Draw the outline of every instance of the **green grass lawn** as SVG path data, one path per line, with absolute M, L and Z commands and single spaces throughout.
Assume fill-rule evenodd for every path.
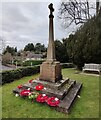
M 12 90 L 18 86 L 18 85 L 26 83 L 29 80 L 33 78 L 37 78 L 39 75 L 39 74 L 22 78 L 22 79 L 12 82 L 13 83 L 3 85 L 2 90 L 2 117 L 5 118 L 98 118 L 99 116 L 99 78 L 98 76 L 79 74 L 75 74 L 75 70 L 73 69 L 64 69 L 62 70 L 63 74 L 63 77 L 66 78 L 70 78 L 74 80 L 76 80 L 83 83 L 83 86 L 80 94 L 81 98 L 77 98 L 77 99 L 74 104 L 70 114 L 66 114 L 62 113 L 56 111 L 50 107 L 49 106 L 34 102 L 33 104 L 30 100 L 21 98 L 19 97 L 15 97 L 13 93 L 12 95 Z

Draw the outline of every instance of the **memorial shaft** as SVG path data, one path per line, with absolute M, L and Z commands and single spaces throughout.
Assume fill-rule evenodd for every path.
M 48 6 L 50 10 L 49 21 L 49 40 L 47 52 L 47 61 L 55 61 L 56 59 L 55 54 L 55 50 L 54 37 L 54 31 L 53 18 L 54 18 L 53 14 L 54 8 L 53 9 L 53 4 L 52 3 Z
M 53 14 L 54 8 L 53 9 L 53 5 L 52 3 L 48 6 L 50 10 L 49 21 L 49 40 L 47 52 L 47 58 L 45 62 L 44 61 L 40 67 L 40 75 L 39 79 L 43 81 L 45 81 L 54 82 L 54 83 L 62 79 L 61 70 L 60 62 L 58 61 L 56 61 L 55 52 L 55 48 L 54 37 L 54 33 L 53 18 L 54 18 Z

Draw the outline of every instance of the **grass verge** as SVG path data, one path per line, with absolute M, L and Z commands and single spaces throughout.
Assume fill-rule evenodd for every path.
M 12 95 L 12 90 L 18 86 L 18 85 L 26 83 L 28 80 L 36 78 L 40 75 L 38 74 L 31 76 L 25 77 L 19 80 L 17 80 L 11 83 L 3 85 L 2 88 L 2 117 L 5 118 L 98 118 L 99 116 L 99 77 L 97 76 L 78 74 L 75 73 L 77 72 L 73 69 L 63 69 L 62 71 L 64 79 L 65 78 L 69 78 L 75 80 L 76 80 L 83 83 L 83 85 L 80 96 L 82 97 L 78 98 L 74 104 L 70 114 L 69 115 L 67 114 L 61 113 L 56 111 L 50 107 L 49 106 L 34 102 L 35 103 L 31 103 L 31 101 L 27 99 L 25 100 L 22 98 L 18 97 L 16 98 L 13 93 Z

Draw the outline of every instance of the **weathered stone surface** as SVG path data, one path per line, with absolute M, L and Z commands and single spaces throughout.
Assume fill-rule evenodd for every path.
M 69 113 L 70 111 L 71 106 L 72 108 L 73 103 L 79 92 L 82 86 L 82 84 L 80 83 L 76 83 L 70 90 L 66 96 L 65 96 L 63 100 L 61 100 L 61 101 L 57 108 L 55 109 L 58 111 L 65 113 Z
M 40 75 L 39 79 L 42 80 L 52 82 L 56 82 L 62 79 L 61 68 L 60 62 L 56 61 L 55 50 L 54 35 L 53 19 L 54 18 L 53 14 L 54 10 L 53 5 L 52 3 L 48 6 L 50 10 L 49 21 L 49 40 L 47 52 L 47 59 L 45 63 L 44 61 L 40 67 Z
M 43 89 L 42 92 L 43 93 L 47 94 L 49 96 L 55 96 L 60 99 L 63 99 L 64 97 L 68 92 L 73 85 L 74 83 L 74 81 L 70 81 L 63 86 L 65 87 L 63 87 L 58 90 L 50 88 Z
M 39 92 L 42 93 L 47 94 L 47 95 L 51 97 L 51 96 L 55 96 L 60 99 L 63 99 L 64 97 L 69 91 L 73 86 L 75 83 L 75 81 L 69 80 L 66 81 L 65 79 L 66 82 L 62 82 L 58 85 L 61 86 L 63 86 L 59 88 L 61 89 L 55 89 L 54 90 L 55 86 L 52 87 L 52 83 L 50 88 L 49 86 L 49 81 L 48 83 L 48 87 L 47 84 L 43 84 L 45 89 L 43 89 Z M 37 81 L 33 80 L 36 82 L 24 84 L 23 87 L 23 88 L 28 89 L 29 88 L 33 91 L 34 90 L 35 92 L 35 86 L 39 84 L 40 82 L 38 79 Z M 64 83 L 65 83 L 64 86 L 61 85 Z M 42 85 L 42 82 L 41 83 Z
M 54 28 L 53 21 L 54 15 L 53 14 L 54 10 L 52 2 L 48 7 L 50 9 L 49 22 L 49 40 L 47 52 L 47 61 L 50 62 L 56 61 L 55 50 L 54 36 Z
M 64 87 L 64 84 L 68 83 L 69 79 L 68 77 L 67 79 L 63 79 L 59 81 L 58 81 L 55 83 L 54 83 L 47 81 L 42 81 L 44 80 L 37 79 L 33 81 L 32 86 L 37 85 L 39 82 L 39 84 L 43 84 L 44 86 L 45 87 L 50 88 L 55 90 L 59 90 L 63 85 Z
M 33 83 L 28 83 L 23 85 L 22 89 L 17 89 L 19 88 L 14 89 L 13 92 L 14 93 L 16 94 L 17 92 L 18 94 L 22 91 L 21 90 L 30 88 L 32 92 L 33 91 L 37 91 L 35 90 L 35 86 L 39 84 L 40 82 L 41 81 L 41 84 L 44 83 L 46 89 L 41 90 L 40 93 L 42 93 L 46 94 L 51 97 L 52 96 L 54 96 L 60 99 L 60 104 L 55 108 L 56 110 L 64 113 L 68 113 L 69 112 L 71 107 L 73 103 L 73 102 L 78 94 L 82 86 L 82 85 L 81 83 L 77 83 L 75 80 L 71 80 L 67 79 L 68 80 L 60 80 L 62 81 L 61 83 L 57 83 L 59 87 L 60 86 L 62 86 L 58 88 L 60 89 L 54 89 L 55 86 L 56 85 L 57 87 L 56 83 L 53 84 L 55 84 L 53 87 L 53 90 L 52 87 L 53 82 L 52 84 L 51 82 L 51 88 L 49 88 L 49 85 L 48 87 L 46 83 L 48 82 L 44 81 L 42 82 L 41 80 L 33 80 Z M 63 82 L 64 81 L 66 82 Z M 63 85 L 60 85 L 61 84 Z
M 52 82 L 56 82 L 62 79 L 61 68 L 60 62 L 53 62 L 51 63 L 46 61 L 46 62 L 43 63 L 40 67 L 40 75 L 39 79 L 42 80 Z

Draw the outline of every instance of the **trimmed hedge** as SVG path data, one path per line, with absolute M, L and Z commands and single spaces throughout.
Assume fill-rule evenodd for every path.
M 31 66 L 31 62 L 32 64 L 32 66 L 42 64 L 43 61 L 44 63 L 44 60 L 29 60 L 24 62 L 23 61 L 23 66 Z
M 36 66 L 32 67 L 29 67 L 19 68 L 15 70 L 4 71 L 0 74 L 2 74 L 2 85 L 6 83 L 9 83 L 13 81 L 21 78 L 25 76 L 29 76 L 40 72 L 40 66 Z M 64 68 L 71 68 L 75 66 L 71 63 L 61 63 L 63 69 Z
M 2 74 L 2 85 L 6 83 L 9 83 L 13 81 L 21 78 L 25 76 L 29 76 L 34 74 L 39 73 L 40 69 L 40 66 L 33 66 L 35 67 L 31 67 L 19 68 L 15 70 L 3 71 Z

